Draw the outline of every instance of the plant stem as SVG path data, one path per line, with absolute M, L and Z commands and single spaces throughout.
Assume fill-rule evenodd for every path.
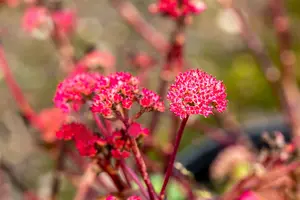
M 19 86 L 18 85 L 13 77 L 8 63 L 5 57 L 5 53 L 3 48 L 1 44 L 0 45 L 0 67 L 3 73 L 5 81 L 6 81 L 8 88 L 9 86 L 10 91 L 18 105 L 21 111 L 34 127 L 38 129 L 39 131 L 43 132 L 43 128 L 44 128 L 42 124 L 38 118 L 38 115 L 34 111 L 28 102 Z
M 149 199 L 149 196 L 143 185 L 136 174 L 135 173 L 129 166 L 128 167 L 124 161 L 123 160 L 121 164 L 123 165 L 125 172 L 129 173 L 128 174 L 135 183 L 137 184 L 145 198 L 148 199 Z
M 97 114 L 98 113 L 94 113 L 93 111 L 93 116 L 96 122 L 97 126 L 99 129 L 101 133 L 102 134 L 106 137 L 110 136 L 109 135 L 109 134 L 107 130 L 103 124 L 101 120 Z
M 56 166 L 54 170 L 54 176 L 52 184 L 51 193 L 51 200 L 56 200 L 59 193 L 60 186 L 61 180 L 61 174 L 64 168 L 65 163 L 66 145 L 65 141 L 61 140 L 63 141 L 59 141 L 58 147 L 58 151 L 59 151 L 57 155 L 56 162 Z
M 173 171 L 174 164 L 176 156 L 179 146 L 180 142 L 182 138 L 185 127 L 188 120 L 189 116 L 188 116 L 182 120 L 178 131 L 176 135 L 176 140 L 174 146 L 173 152 L 170 157 L 169 163 L 165 176 L 163 183 L 162 189 L 161 189 L 159 198 L 162 199 L 160 200 L 164 199 L 164 197 L 166 189 L 168 183 L 170 178 Z
M 87 168 L 82 176 L 77 192 L 74 198 L 74 200 L 83 200 L 85 199 L 91 185 L 92 185 L 96 178 L 96 173 L 94 169 L 94 167 L 95 163 L 91 163 Z
M 104 171 L 109 175 L 114 184 L 120 193 L 121 192 L 125 189 L 125 185 L 124 187 L 123 182 L 121 178 L 117 172 L 108 165 L 106 164 L 102 164 L 99 159 L 98 161 L 98 165 L 102 168 L 101 169 Z
M 132 146 L 133 153 L 137 164 L 140 171 L 143 179 L 147 187 L 150 199 L 150 200 L 154 200 L 156 199 L 156 195 L 154 189 L 154 188 L 150 180 L 149 174 L 147 172 L 147 168 L 145 164 L 144 159 L 143 159 L 140 151 L 136 142 L 135 138 L 130 137 L 130 141 Z

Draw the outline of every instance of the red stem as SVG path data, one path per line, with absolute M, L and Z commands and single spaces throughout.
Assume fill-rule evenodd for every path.
M 144 160 L 139 149 L 135 139 L 131 137 L 130 136 L 130 141 L 132 146 L 132 150 L 138 167 L 141 173 L 143 179 L 147 187 L 148 192 L 149 194 L 150 200 L 154 200 L 156 199 L 156 195 L 154 189 L 154 188 L 150 180 L 149 174 L 147 172 L 147 168 L 145 164 Z
M 134 30 L 142 36 L 145 40 L 146 41 L 158 51 L 163 54 L 167 51 L 168 47 L 168 43 L 162 34 L 160 33 L 156 30 L 149 24 L 145 21 L 139 12 L 129 1 L 121 0 L 111 0 L 111 1 L 113 5 L 121 16 L 122 16 L 127 23 L 132 26 Z
M 80 181 L 80 185 L 79 186 L 76 194 L 74 198 L 74 200 L 83 200 L 85 199 L 87 194 L 90 187 L 93 183 L 96 177 L 96 173 L 93 168 L 94 167 L 94 163 L 91 163 L 87 168 Z
M 170 157 L 169 163 L 165 176 L 163 183 L 162 190 L 161 188 L 160 195 L 160 199 L 163 200 L 165 195 L 166 188 L 170 178 L 173 171 L 174 164 L 176 156 L 180 143 L 180 142 L 182 138 L 185 127 L 188 120 L 189 116 L 188 116 L 182 120 L 180 126 L 180 127 L 176 135 L 176 140 L 174 146 L 173 152 Z
M 106 137 L 110 136 L 109 135 L 109 134 L 106 128 L 103 124 L 101 120 L 97 114 L 97 113 L 92 112 L 93 114 L 93 116 L 99 129 L 101 133 L 102 134 Z
M 23 94 L 22 90 L 21 90 L 13 77 L 9 66 L 5 56 L 4 50 L 1 44 L 0 47 L 0 68 L 1 68 L 3 72 L 4 78 L 9 88 L 11 93 L 16 101 L 21 111 L 30 122 L 33 126 L 42 132 L 43 130 L 43 126 L 39 120 L 38 121 L 38 116 L 31 107 L 30 105 Z
M 141 191 L 143 195 L 146 199 L 149 199 L 149 196 L 143 185 L 136 174 L 135 173 L 129 166 L 128 167 L 124 161 L 123 160 L 121 164 L 123 165 L 124 169 L 124 171 L 128 173 L 128 174 L 135 183 L 137 184 Z

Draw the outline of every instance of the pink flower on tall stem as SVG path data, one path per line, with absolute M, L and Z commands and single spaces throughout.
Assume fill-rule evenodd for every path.
M 206 10 L 206 4 L 199 0 L 181 0 L 181 4 L 179 0 L 157 0 L 159 1 L 155 4 L 151 5 L 150 10 L 152 12 L 156 13 L 160 13 L 164 15 L 169 16 L 176 19 L 176 18 L 193 14 L 199 14 Z
M 227 104 L 225 87 L 223 83 L 207 73 L 197 69 L 178 74 L 176 78 L 175 83 L 172 84 L 169 90 L 167 95 L 167 99 L 171 101 L 170 109 L 173 113 L 182 118 L 186 118 L 188 115 L 195 114 L 199 114 L 205 117 L 213 113 L 214 107 L 219 112 L 223 112 L 226 108 Z
M 181 73 L 177 76 L 175 81 L 170 87 L 167 95 L 167 99 L 170 100 L 170 109 L 174 114 L 178 116 L 182 119 L 178 132 L 177 132 L 172 154 L 171 154 L 168 166 L 160 193 L 160 200 L 164 199 L 165 191 L 173 170 L 175 159 L 186 124 L 190 115 L 194 114 L 198 114 L 202 115 L 206 117 L 210 114 L 212 114 L 215 107 L 218 112 L 223 112 L 226 108 L 227 104 L 225 88 L 224 84 L 220 81 L 219 81 L 214 77 L 198 69 L 194 69 Z

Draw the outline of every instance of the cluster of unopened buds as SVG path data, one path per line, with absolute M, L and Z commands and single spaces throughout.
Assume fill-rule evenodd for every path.
M 125 158 L 129 157 L 131 148 L 129 140 L 129 137 L 138 138 L 148 135 L 149 131 L 138 123 L 133 121 L 141 116 L 143 113 L 153 111 L 164 112 L 164 106 L 158 95 L 152 91 L 145 88 L 140 89 L 138 79 L 130 74 L 123 72 L 118 72 L 107 76 L 103 76 L 97 73 L 83 73 L 77 74 L 66 79 L 61 83 L 58 86 L 54 100 L 56 106 L 65 112 L 79 111 L 83 105 L 88 105 L 96 120 L 100 120 L 99 115 L 105 120 L 109 119 L 112 120 L 119 119 L 123 121 L 127 120 L 126 133 L 123 129 L 112 131 L 110 134 L 106 129 L 101 129 L 99 133 L 94 133 L 85 125 L 81 123 L 74 123 L 64 124 L 57 133 L 58 139 L 70 140 L 73 139 L 80 154 L 84 156 L 94 156 L 99 152 L 109 149 L 112 156 L 117 159 Z M 131 120 L 127 119 L 129 111 L 135 102 L 139 105 L 139 111 L 133 116 Z
M 194 14 L 199 14 L 206 10 L 206 4 L 200 0 L 180 0 L 182 1 L 174 0 L 159 0 L 156 4 L 152 4 L 149 8 L 150 12 L 155 13 L 160 13 L 163 15 L 171 17 L 176 19 L 177 18 Z

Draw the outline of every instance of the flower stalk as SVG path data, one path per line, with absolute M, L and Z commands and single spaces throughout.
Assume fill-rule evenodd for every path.
M 186 124 L 188 120 L 189 116 L 186 116 L 188 117 L 182 119 L 179 129 L 176 135 L 176 138 L 173 150 L 173 152 L 170 157 L 168 168 L 167 168 L 165 176 L 161 190 L 159 195 L 159 199 L 162 200 L 163 200 L 165 196 L 166 188 L 167 186 L 173 171 L 175 159 L 177 154 L 178 150 L 183 134 Z

